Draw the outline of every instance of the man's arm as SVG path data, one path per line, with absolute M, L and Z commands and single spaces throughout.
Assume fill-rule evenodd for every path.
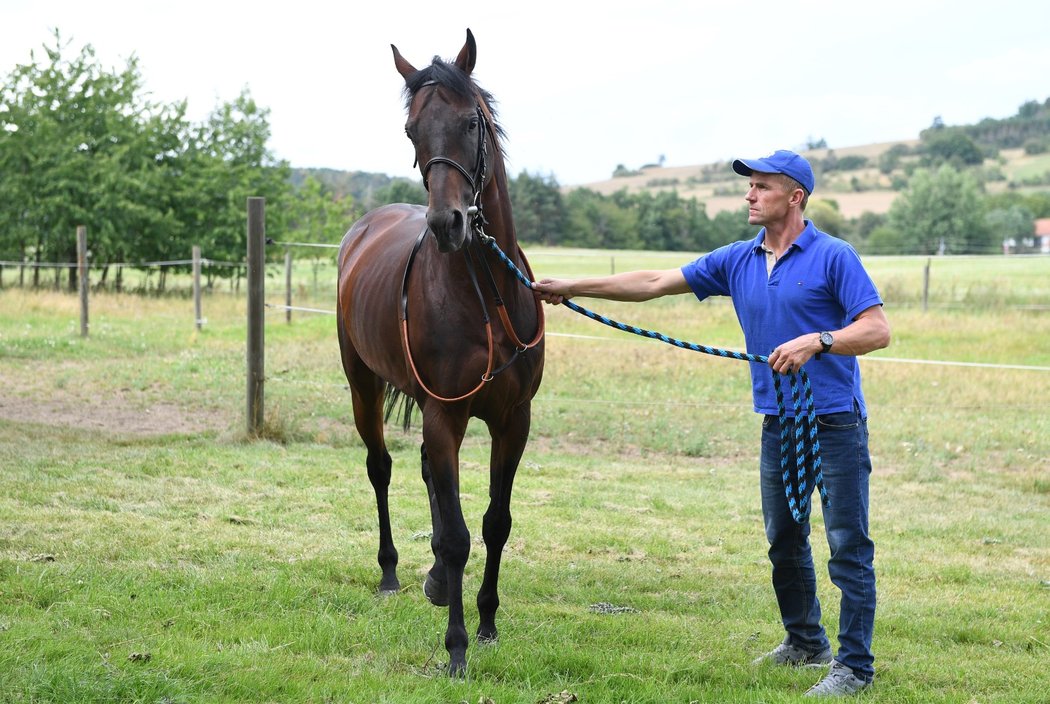
M 890 342 L 890 330 L 888 321 L 881 305 L 875 305 L 859 313 L 850 324 L 838 331 L 830 331 L 834 337 L 834 343 L 828 354 L 859 356 L 875 350 L 887 347 Z M 820 330 L 797 337 L 778 346 L 769 356 L 769 362 L 774 371 L 781 373 L 797 372 L 808 360 L 823 349 L 819 339 Z
M 620 301 L 640 302 L 667 295 L 687 293 L 691 290 L 680 268 L 661 270 L 642 270 L 606 276 L 580 279 L 556 279 L 546 278 L 534 283 L 533 288 L 545 302 L 555 304 L 561 303 L 562 300 L 578 296 Z

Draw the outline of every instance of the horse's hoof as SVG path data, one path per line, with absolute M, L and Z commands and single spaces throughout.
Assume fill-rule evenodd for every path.
M 448 606 L 449 602 L 447 584 L 436 580 L 432 576 L 428 574 L 424 583 L 423 588 L 424 594 L 433 605 L 443 607 Z
M 382 580 L 378 588 L 378 592 L 380 596 L 390 596 L 395 595 L 400 591 L 401 586 L 398 580 L 395 578 L 393 579 L 386 579 Z
M 478 644 L 494 644 L 498 642 L 498 631 L 494 628 L 490 630 L 484 630 L 479 627 L 477 634 L 477 640 Z
M 466 677 L 466 673 L 467 667 L 466 660 L 464 655 L 459 655 L 457 656 L 451 656 L 448 668 L 448 674 L 450 678 L 462 679 Z
M 401 589 L 397 588 L 390 589 L 381 587 L 378 591 L 378 595 L 384 598 L 396 596 Z

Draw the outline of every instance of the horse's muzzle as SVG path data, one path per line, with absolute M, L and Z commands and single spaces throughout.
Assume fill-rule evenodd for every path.
M 469 243 L 469 233 L 468 220 L 463 211 L 453 209 L 431 210 L 427 213 L 427 223 L 430 230 L 435 236 L 439 251 L 446 253 L 454 252 L 460 250 L 464 245 Z

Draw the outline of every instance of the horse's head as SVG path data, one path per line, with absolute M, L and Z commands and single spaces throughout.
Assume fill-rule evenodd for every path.
M 420 167 L 424 185 L 429 193 L 427 224 L 435 236 L 440 252 L 454 252 L 470 242 L 473 220 L 480 206 L 480 195 L 492 173 L 490 155 L 497 147 L 498 128 L 492 122 L 491 97 L 474 83 L 471 77 L 476 58 L 476 43 L 468 28 L 466 42 L 452 64 L 435 57 L 429 67 L 418 70 L 401 55 L 395 46 L 391 45 L 396 68 L 405 80 L 405 92 L 408 115 L 405 129 L 414 146 L 416 161 Z

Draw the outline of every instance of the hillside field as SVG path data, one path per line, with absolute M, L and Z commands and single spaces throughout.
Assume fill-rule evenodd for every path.
M 895 145 L 902 144 L 911 148 L 919 144 L 918 139 L 833 149 L 819 149 L 802 152 L 817 170 L 817 183 L 813 198 L 834 200 L 845 217 L 854 218 L 865 212 L 886 213 L 899 193 L 891 188 L 892 174 L 882 174 L 875 165 L 879 156 Z M 684 166 L 651 166 L 640 170 L 639 174 L 563 188 L 564 192 L 580 186 L 607 195 L 626 189 L 630 192 L 674 190 L 683 198 L 694 198 L 706 204 L 707 213 L 712 216 L 722 211 L 740 209 L 744 204 L 746 179 L 734 173 L 729 162 L 713 164 Z M 1004 190 L 1009 182 L 1050 172 L 1050 154 L 1030 156 L 1020 149 L 1001 150 L 998 160 L 986 160 L 985 167 L 998 167 L 1004 180 L 989 183 L 985 188 L 990 192 Z M 867 157 L 872 165 L 862 169 L 833 172 L 824 177 L 817 166 L 830 151 L 839 157 L 855 155 Z M 918 160 L 915 156 L 902 159 L 902 165 Z

